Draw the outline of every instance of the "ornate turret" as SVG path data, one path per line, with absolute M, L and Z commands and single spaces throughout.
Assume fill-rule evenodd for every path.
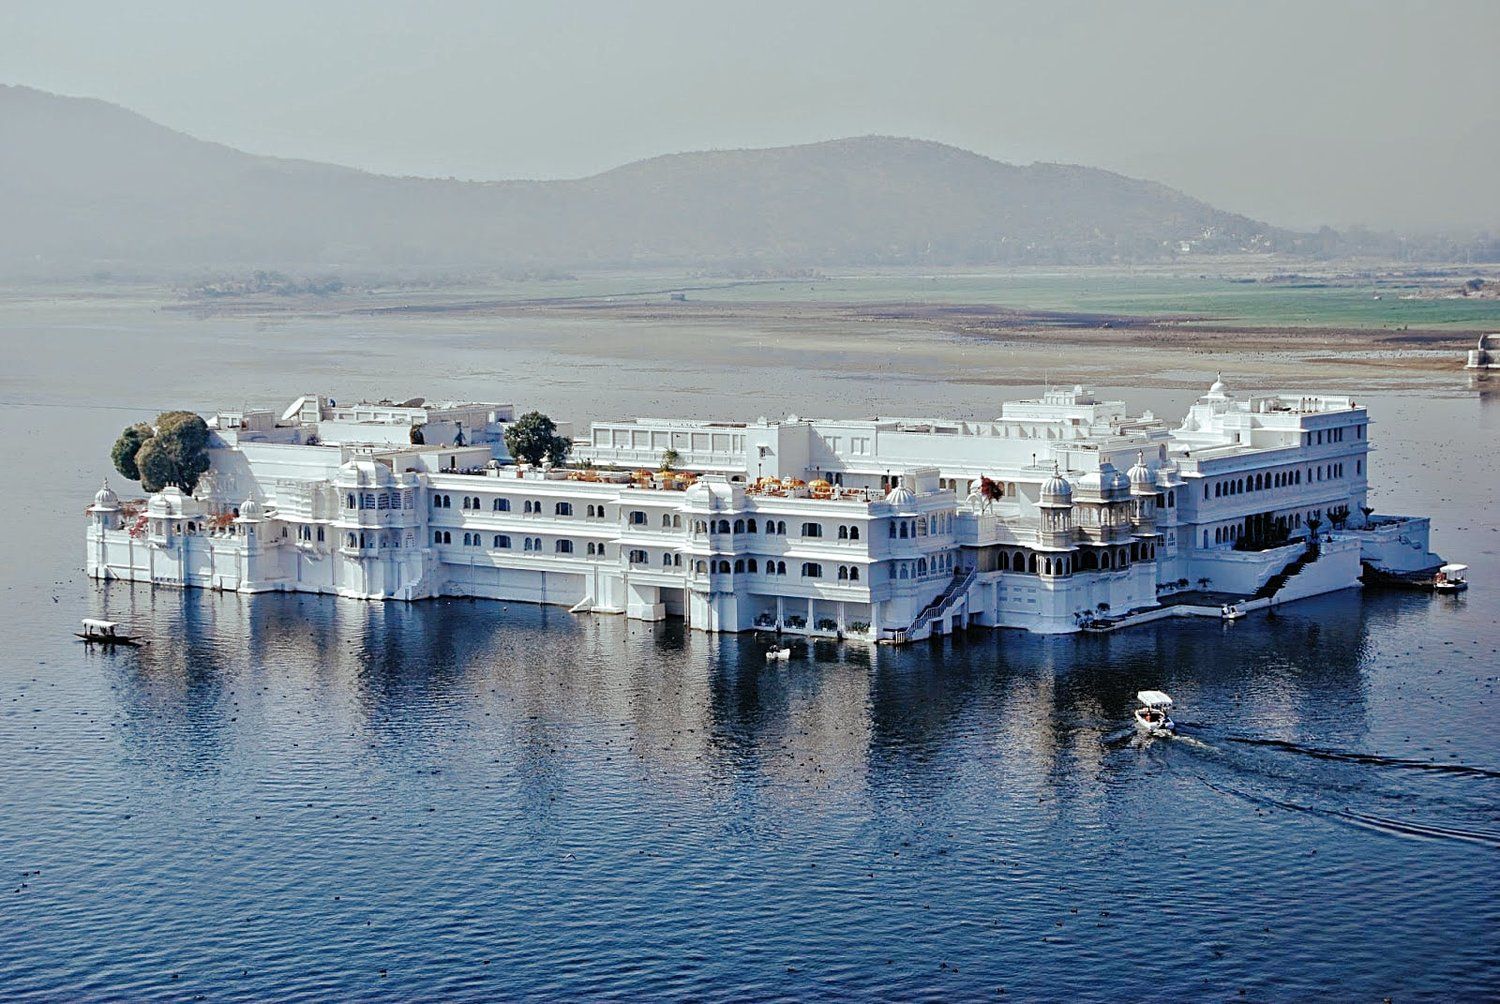
M 1127 472 L 1130 494 L 1132 498 L 1131 520 L 1133 533 L 1138 536 L 1154 535 L 1154 523 L 1156 504 L 1156 494 L 1155 477 L 1145 463 L 1143 451 L 1138 453 L 1137 462 Z
M 105 529 L 116 529 L 120 527 L 121 520 L 117 496 L 109 486 L 106 479 L 102 484 L 100 490 L 94 495 L 94 503 L 88 510 L 95 525 Z
M 1037 533 L 1038 546 L 1049 549 L 1067 549 L 1073 546 L 1072 488 L 1054 462 L 1054 472 L 1042 485 L 1038 506 L 1040 517 Z

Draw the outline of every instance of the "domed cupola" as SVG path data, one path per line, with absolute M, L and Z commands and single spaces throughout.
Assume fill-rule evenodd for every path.
M 253 498 L 248 498 L 240 507 L 240 512 L 239 519 L 246 522 L 263 520 L 264 512 L 262 505 Z
M 1060 504 L 1071 505 L 1072 499 L 1072 486 L 1060 473 L 1059 469 L 1054 464 L 1054 472 L 1041 486 L 1041 502 L 1045 504 Z
M 1144 451 L 1138 453 L 1138 457 L 1136 462 L 1127 473 L 1129 487 L 1133 492 L 1154 491 L 1155 479 L 1151 471 L 1144 463 Z
M 1222 374 L 1216 374 L 1216 378 L 1204 398 L 1210 400 L 1226 400 L 1233 396 L 1222 379 Z
M 898 484 L 889 491 L 885 497 L 885 503 L 895 508 L 904 508 L 915 504 L 915 495 L 907 488 Z
M 109 486 L 106 480 L 94 497 L 94 508 L 98 510 L 112 510 L 118 507 L 118 497 Z

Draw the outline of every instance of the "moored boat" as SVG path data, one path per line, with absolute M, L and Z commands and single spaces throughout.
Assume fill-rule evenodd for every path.
M 1455 593 L 1465 590 L 1468 584 L 1465 575 L 1468 569 L 1467 565 L 1455 563 L 1450 563 L 1441 566 L 1435 575 L 1433 582 L 1433 589 L 1438 592 L 1449 593 Z

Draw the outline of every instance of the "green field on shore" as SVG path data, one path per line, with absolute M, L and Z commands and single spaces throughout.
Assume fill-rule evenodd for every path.
M 1414 294 L 1458 286 L 1457 280 L 1425 286 L 1408 279 L 1290 283 L 1241 282 L 1226 278 L 1079 272 L 1008 274 L 857 275 L 830 277 L 815 281 L 754 283 L 689 293 L 690 298 L 710 302 L 796 301 L 817 302 L 984 304 L 1016 309 L 1161 317 L 1175 315 L 1245 326 L 1458 329 L 1500 330 L 1500 301 L 1471 299 L 1407 299 Z

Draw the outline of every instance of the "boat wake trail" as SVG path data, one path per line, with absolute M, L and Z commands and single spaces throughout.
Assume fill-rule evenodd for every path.
M 1204 784 L 1214 791 L 1253 803 L 1332 819 L 1363 828 L 1402 837 L 1429 840 L 1461 841 L 1500 849 L 1500 832 L 1482 829 L 1451 827 L 1391 818 L 1347 809 L 1317 807 L 1265 796 L 1218 784 L 1200 777 Z
M 1486 768 L 1454 763 L 1443 763 L 1385 756 L 1351 751 L 1307 746 L 1285 740 L 1247 736 L 1225 736 L 1226 741 L 1246 745 L 1268 747 L 1319 759 L 1423 771 L 1459 776 L 1500 779 L 1500 771 Z

